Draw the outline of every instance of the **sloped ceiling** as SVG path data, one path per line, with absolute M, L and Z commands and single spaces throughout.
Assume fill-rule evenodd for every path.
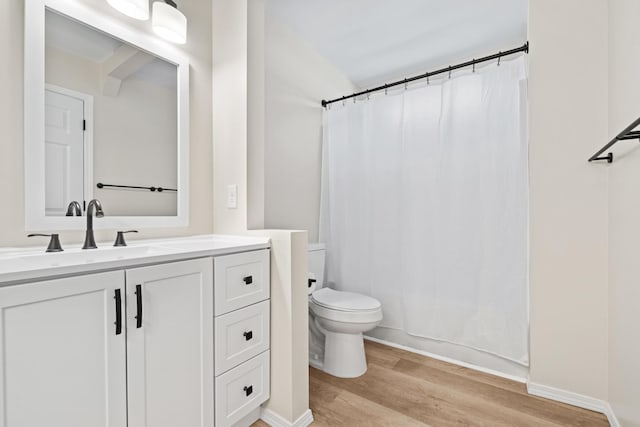
M 344 72 L 358 86 L 367 87 L 390 80 L 403 78 L 432 69 L 519 46 L 526 41 L 527 27 L 527 0 L 274 0 L 267 0 L 267 13 L 312 45 L 316 50 Z

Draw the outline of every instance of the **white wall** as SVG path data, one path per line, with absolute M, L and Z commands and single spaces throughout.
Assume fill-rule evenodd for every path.
M 609 378 L 609 401 L 623 427 L 640 427 L 640 263 L 638 259 L 638 245 L 640 241 L 640 150 L 637 141 L 619 142 L 613 150 L 615 159 L 607 168 L 609 172 Z M 609 138 L 614 136 L 640 116 L 640 58 L 637 54 L 640 43 L 640 33 L 637 26 L 640 15 L 640 3 L 636 0 L 609 0 Z
M 2 132 L 2 142 L 0 146 L 0 179 L 4 184 L 2 192 L 2 208 L 0 212 L 0 246 L 21 245 L 37 245 L 35 241 L 27 239 L 24 231 L 23 132 L 23 62 L 24 0 L 5 0 L 0 3 L 0 55 L 3 59 L 0 69 L 0 79 L 3 83 L 0 107 L 0 128 Z M 144 238 L 208 233 L 212 231 L 212 214 L 213 208 L 211 158 L 212 149 L 211 138 L 212 133 L 211 122 L 211 55 L 211 2 L 181 2 L 180 7 L 189 20 L 188 42 L 183 48 L 191 63 L 190 100 L 190 134 L 191 138 L 190 155 L 190 220 L 188 228 L 143 229 L 139 235 L 130 238 Z M 153 34 L 150 21 L 140 22 L 130 19 L 116 11 L 102 0 L 82 0 L 86 4 L 148 34 Z M 84 236 L 84 231 L 61 232 L 62 244 L 82 243 Z M 96 239 L 110 241 L 115 237 L 113 231 L 96 231 Z M 107 215 L 109 207 L 105 205 Z
M 529 5 L 530 76 L 529 81 L 530 113 L 530 160 L 531 284 L 530 381 L 601 399 L 607 398 L 607 174 L 605 165 L 587 163 L 587 158 L 607 141 L 607 60 L 607 0 L 530 0 Z
M 213 0 L 213 7 L 213 149 L 214 199 L 214 232 L 236 233 L 243 232 L 247 229 L 247 154 L 248 91 L 248 5 L 246 0 Z M 227 188 L 231 185 L 237 186 L 237 207 L 232 209 L 226 206 Z
M 174 216 L 178 213 L 176 192 L 156 192 L 132 190 L 99 189 L 95 187 L 98 182 L 121 185 L 144 186 L 161 186 L 165 188 L 177 188 L 177 86 L 170 86 L 134 75 L 124 80 L 117 94 L 104 94 L 102 89 L 100 64 L 47 45 L 45 65 L 45 82 L 93 96 L 93 124 L 93 195 L 102 202 L 106 215 L 123 216 L 147 215 L 154 216 Z
M 320 202 L 322 123 L 322 108 L 320 104 L 322 99 L 329 99 L 353 92 L 357 89 L 343 73 L 321 56 L 310 46 L 274 19 L 267 15 L 265 23 L 265 98 L 264 202 L 264 220 L 266 228 L 308 229 L 310 242 L 317 242 Z

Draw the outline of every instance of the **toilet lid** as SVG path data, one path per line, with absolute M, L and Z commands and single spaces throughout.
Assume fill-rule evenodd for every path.
M 380 309 L 381 305 L 379 301 L 371 297 L 356 293 L 337 291 L 330 288 L 322 288 L 313 292 L 311 297 L 314 303 L 330 309 L 334 309 L 347 311 L 370 310 Z

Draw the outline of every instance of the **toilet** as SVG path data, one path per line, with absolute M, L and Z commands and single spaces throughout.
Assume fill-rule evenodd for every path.
M 379 301 L 371 297 L 355 293 L 339 291 L 324 286 L 325 248 L 323 244 L 310 244 L 308 251 L 309 279 L 308 283 L 309 295 L 309 365 L 335 376 L 343 378 L 353 378 L 363 375 L 367 369 L 364 347 L 363 334 L 377 326 L 383 318 L 381 305 Z

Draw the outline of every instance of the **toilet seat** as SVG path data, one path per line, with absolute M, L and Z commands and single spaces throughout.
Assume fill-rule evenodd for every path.
M 380 302 L 374 298 L 361 294 L 349 292 L 339 291 L 329 288 L 322 288 L 312 293 L 311 298 L 315 304 L 331 309 L 345 311 L 362 311 L 379 309 L 381 306 Z
M 328 288 L 323 288 L 312 293 L 309 305 L 313 313 L 318 316 L 332 321 L 348 323 L 374 323 L 382 320 L 382 312 L 380 302 L 371 297 L 355 293 L 338 291 Z

